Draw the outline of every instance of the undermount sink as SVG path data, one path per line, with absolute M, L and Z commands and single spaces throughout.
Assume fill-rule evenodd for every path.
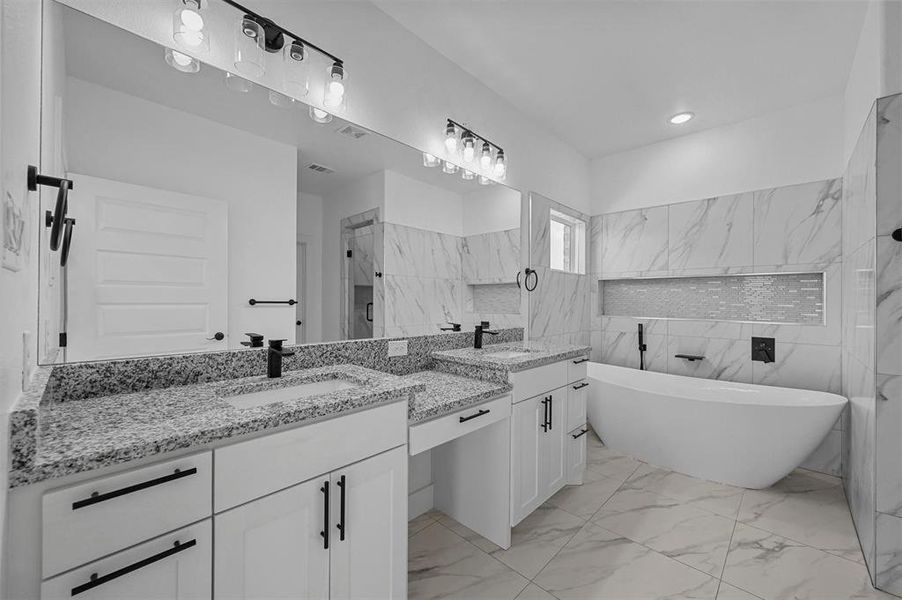
M 257 407 L 280 402 L 297 400 L 313 396 L 321 395 L 343 390 L 359 387 L 359 384 L 349 380 L 336 378 L 319 381 L 301 383 L 258 391 L 241 393 L 233 395 L 224 395 L 223 400 L 235 408 L 244 409 Z
M 524 357 L 529 355 L 531 353 L 529 351 L 517 350 L 504 350 L 506 351 L 501 351 L 484 354 L 486 358 L 505 359 L 511 359 Z

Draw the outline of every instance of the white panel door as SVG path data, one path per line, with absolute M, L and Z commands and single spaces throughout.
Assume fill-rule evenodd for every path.
M 332 476 L 331 593 L 331 599 L 406 599 L 407 571 L 407 453 L 403 446 L 334 472 Z
M 212 593 L 212 530 L 209 519 L 165 535 L 47 580 L 41 586 L 41 599 L 46 600 L 70 600 L 74 598 L 89 600 L 210 600 Z
M 546 500 L 563 487 L 566 481 L 567 472 L 565 467 L 566 451 L 565 439 L 566 435 L 566 413 L 567 387 L 555 390 L 546 395 L 549 399 L 549 426 L 548 431 L 543 433 L 541 443 L 541 459 L 540 478 L 543 487 L 541 503 Z
M 321 491 L 330 477 L 326 475 L 227 511 L 214 517 L 214 586 L 216 599 L 324 599 L 329 597 L 329 551 L 325 546 L 322 531 L 330 526 L 326 518 L 325 494 Z
M 216 332 L 228 333 L 228 206 L 224 201 L 134 185 L 77 174 L 68 174 L 75 184 L 69 196 L 69 214 L 76 219 L 68 270 L 69 294 L 69 344 L 67 358 L 74 361 L 227 348 L 227 340 L 212 340 Z
M 541 498 L 545 488 L 540 467 L 544 459 L 542 455 L 544 438 L 547 434 L 544 424 L 546 420 L 545 405 L 544 401 L 547 396 L 537 396 L 512 405 L 511 430 L 511 526 L 515 525 L 545 500 Z

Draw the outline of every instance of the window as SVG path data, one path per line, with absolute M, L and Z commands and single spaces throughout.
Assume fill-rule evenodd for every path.
M 550 265 L 552 269 L 571 273 L 582 274 L 586 273 L 585 264 L 585 246 L 586 222 L 580 219 L 551 209 L 550 214 Z

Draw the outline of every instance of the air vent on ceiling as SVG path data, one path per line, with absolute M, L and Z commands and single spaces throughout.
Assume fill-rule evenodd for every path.
M 329 167 L 315 163 L 311 163 L 306 166 L 307 169 L 314 171 L 318 173 L 327 174 L 331 174 L 335 173 L 335 170 Z
M 366 131 L 352 125 L 347 125 L 337 130 L 338 133 L 352 138 L 356 140 L 368 135 Z

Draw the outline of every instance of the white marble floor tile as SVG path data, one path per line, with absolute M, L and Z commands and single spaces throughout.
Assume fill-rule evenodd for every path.
M 744 495 L 739 515 L 739 521 L 794 540 L 848 559 L 863 562 L 858 540 L 841 484 L 838 480 L 830 480 L 797 470 L 773 486 L 763 490 L 749 490 Z
M 408 596 L 411 600 L 418 599 L 515 599 L 528 584 L 528 580 L 480 550 L 438 523 L 434 523 L 411 537 L 409 543 L 408 580 Z
M 589 519 L 615 493 L 622 483 L 622 480 L 603 476 L 599 471 L 593 468 L 587 468 L 582 485 L 566 486 L 547 501 L 546 505 L 557 507 L 584 520 Z
M 512 529 L 510 548 L 494 550 L 489 554 L 532 580 L 548 562 L 579 530 L 585 520 L 552 506 L 542 505 Z
M 554 596 L 531 582 L 519 595 L 516 600 L 555 600 Z
M 675 472 L 643 464 L 636 471 L 625 483 L 621 489 L 628 490 L 650 491 L 720 515 L 734 519 L 737 515 L 744 490 L 733 486 L 702 480 Z
M 621 599 L 629 598 L 646 600 L 669 598 L 715 598 L 718 580 L 590 522 L 589 521 L 535 578 L 534 582 L 560 599 Z
M 820 600 L 863 598 L 892 598 L 871 587 L 867 572 L 864 566 L 760 529 L 737 523 L 722 580 L 767 600 L 803 599 Z
M 721 581 L 716 598 L 719 600 L 760 600 L 759 597 L 736 587 Z
M 622 482 L 631 476 L 642 463 L 638 459 L 619 453 L 604 446 L 595 433 L 591 431 L 587 444 L 587 470 L 591 470 L 599 475 Z
M 408 521 L 408 537 L 411 537 L 423 529 L 435 522 L 435 514 L 431 511 L 420 515 Z
M 607 529 L 660 552 L 683 563 L 719 578 L 723 569 L 734 525 L 732 520 L 648 491 L 626 490 L 617 493 L 593 516 L 592 521 Z

